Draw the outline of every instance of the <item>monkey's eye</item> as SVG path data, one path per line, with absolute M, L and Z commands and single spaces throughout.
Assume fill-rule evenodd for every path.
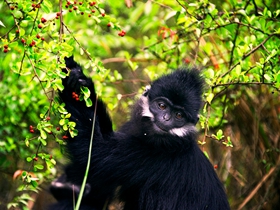
M 159 109 L 164 110 L 166 109 L 166 105 L 163 103 L 162 102 L 158 103 L 158 105 Z
M 183 118 L 183 114 L 179 112 L 176 113 L 176 118 L 178 119 L 182 119 Z

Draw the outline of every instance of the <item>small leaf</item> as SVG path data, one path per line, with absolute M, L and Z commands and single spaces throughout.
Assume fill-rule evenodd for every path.
M 84 95 L 84 97 L 85 99 L 90 97 L 91 92 L 90 91 L 87 87 L 81 87 L 81 90 Z
M 47 138 L 47 134 L 44 130 L 40 130 L 40 137 L 41 135 L 42 139 L 46 139 Z
M 37 188 L 38 184 L 37 181 L 31 181 L 31 185 L 35 188 Z
M 59 124 L 60 125 L 65 125 L 65 119 L 60 119 Z
M 88 99 L 85 99 L 86 105 L 87 107 L 91 107 L 92 106 L 92 102 L 90 98 L 86 98 Z
M 45 145 L 46 147 L 47 143 L 46 140 L 41 138 L 40 139 L 40 140 L 44 147 Z
M 31 162 L 33 159 L 34 158 L 28 157 L 26 158 L 27 162 Z
M 207 101 L 210 105 L 213 98 L 214 98 L 214 94 L 213 93 L 209 93 L 207 97 L 206 98 Z
M 237 76 L 239 76 L 241 73 L 241 65 L 237 65 L 236 68 L 236 70 L 235 71 Z
M 44 166 L 40 164 L 35 164 L 34 166 L 35 168 L 40 170 L 44 169 Z

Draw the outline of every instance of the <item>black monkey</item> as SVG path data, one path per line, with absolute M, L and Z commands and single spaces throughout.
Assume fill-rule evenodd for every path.
M 136 103 L 129 121 L 117 132 L 113 132 L 110 118 L 102 101 L 98 100 L 97 105 L 96 120 L 94 130 L 92 161 L 87 182 L 88 187 L 83 199 L 81 209 L 95 209 L 100 210 L 114 199 L 124 203 L 124 210 L 200 210 L 204 209 L 215 210 L 225 210 L 230 209 L 224 189 L 215 172 L 212 165 L 199 148 L 196 141 L 197 133 L 195 128 L 201 103 L 203 81 L 197 69 L 180 69 L 168 75 L 164 76 L 153 82 Z M 96 98 L 93 81 L 83 74 L 81 67 L 71 57 L 66 59 L 66 65 L 70 71 L 70 76 L 63 80 L 64 89 L 60 94 L 61 100 L 66 104 L 66 108 L 71 114 L 71 120 L 77 123 L 76 128 L 79 132 L 77 137 L 68 140 L 67 147 L 71 162 L 65 170 L 67 178 L 66 182 L 72 183 L 78 186 L 78 192 L 83 179 L 86 166 Z M 61 193 L 66 196 L 58 197 L 59 202 L 50 209 L 73 209 L 73 192 L 63 183 L 55 182 L 52 186 L 52 192 L 57 195 Z M 88 108 L 83 101 L 77 101 L 72 98 L 72 92 L 79 92 L 82 85 L 90 89 L 93 106 Z M 57 184 L 65 187 L 57 188 Z

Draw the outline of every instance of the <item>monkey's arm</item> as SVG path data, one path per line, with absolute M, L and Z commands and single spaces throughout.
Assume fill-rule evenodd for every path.
M 75 127 L 78 131 L 78 136 L 71 139 L 69 135 L 69 140 L 67 140 L 67 147 L 69 155 L 71 160 L 72 165 L 75 170 L 74 174 L 83 174 L 80 170 L 84 171 L 87 161 L 87 156 L 89 149 L 89 144 L 91 137 L 95 106 L 97 104 L 95 125 L 94 132 L 93 144 L 104 140 L 107 136 L 111 135 L 112 131 L 112 123 L 108 114 L 105 107 L 104 103 L 100 100 L 96 101 L 96 95 L 93 83 L 91 79 L 85 76 L 80 65 L 79 65 L 73 60 L 73 56 L 69 58 L 65 58 L 66 66 L 70 72 L 69 76 L 63 79 L 64 90 L 59 94 L 61 100 L 65 103 L 65 107 L 67 111 L 71 114 L 70 120 L 76 122 L 76 127 Z M 85 101 L 80 101 L 76 99 L 77 97 L 75 94 L 79 95 L 81 92 L 81 86 L 88 88 L 91 93 L 90 98 L 92 102 L 92 106 L 87 108 Z

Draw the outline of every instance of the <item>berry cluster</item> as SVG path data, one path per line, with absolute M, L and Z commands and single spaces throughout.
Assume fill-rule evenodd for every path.
M 126 32 L 123 30 L 119 32 L 118 35 L 122 37 L 125 36 Z
M 61 15 L 61 12 L 57 12 L 56 15 L 56 19 L 59 19 Z
M 72 92 L 72 98 L 76 100 L 77 101 L 79 101 L 79 96 L 76 92 Z
M 8 52 L 8 45 L 6 44 L 3 46 L 4 48 L 3 52 L 6 53 Z
M 37 10 L 35 9 L 39 9 L 41 7 L 39 2 L 38 4 L 33 3 L 32 6 L 32 10 L 35 11 Z
M 36 45 L 36 41 L 32 40 L 30 44 L 28 45 L 31 47 L 35 46 Z
M 34 133 L 34 128 L 31 124 L 29 127 L 29 129 L 30 133 Z

